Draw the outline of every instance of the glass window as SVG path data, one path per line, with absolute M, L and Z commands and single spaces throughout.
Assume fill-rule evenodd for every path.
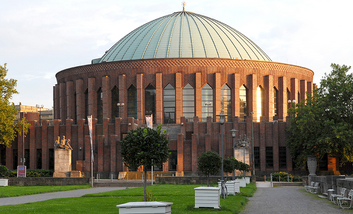
M 266 147 L 266 168 L 273 168 L 273 147 Z
M 98 124 L 102 124 L 103 122 L 103 93 L 101 89 L 101 87 L 97 92 L 97 122 Z
M 4 145 L 0 145 L 0 165 L 2 165 L 6 166 L 6 147 Z M 15 140 L 14 142 L 16 142 Z
M 183 89 L 183 116 L 187 119 L 193 119 L 193 118 L 195 114 L 194 97 L 194 90 L 192 86 L 188 83 Z
M 18 150 L 17 149 L 13 149 L 13 169 L 17 169 L 18 163 Z
M 112 102 L 111 100 L 112 106 L 112 119 L 114 119 L 118 117 L 119 117 L 119 105 L 118 107 L 119 99 L 119 89 L 115 86 L 111 92 L 111 98 Z
M 132 85 L 128 88 L 128 117 L 132 117 L 136 119 L 137 119 L 137 92 L 136 88 Z
M 202 92 L 202 116 L 201 121 L 206 122 L 208 116 L 213 117 L 213 89 L 209 86 L 211 85 L 207 84 L 203 87 Z
M 37 167 L 35 168 L 39 169 L 42 169 L 42 149 L 37 149 Z
M 54 170 L 54 149 L 49 149 L 49 170 Z
M 279 147 L 279 167 L 281 168 L 285 168 L 287 167 L 286 162 L 286 147 Z
M 278 114 L 278 91 L 274 86 L 273 93 L 273 116 L 277 116 Z
M 175 123 L 175 117 L 176 119 L 175 112 L 175 90 L 172 85 L 168 84 L 164 89 L 164 95 L 163 99 L 164 103 L 164 124 L 171 124 Z
M 231 103 L 231 91 L 229 87 L 225 84 L 221 89 L 221 112 L 223 112 L 223 114 L 228 115 L 225 118 L 225 120 L 226 122 L 230 120 L 232 115 L 231 110 L 232 112 Z
M 255 168 L 260 168 L 260 151 L 259 147 L 254 147 L 254 156 Z
M 247 104 L 247 90 L 245 86 L 243 84 L 240 88 L 239 92 L 240 100 L 240 117 L 243 118 L 248 115 Z
M 168 161 L 169 163 L 169 171 L 176 171 L 177 169 L 176 170 L 177 166 L 177 151 L 175 150 L 171 150 L 168 152 L 170 152 Z
M 146 88 L 145 91 L 145 115 L 153 115 L 153 123 L 155 123 L 156 119 L 156 90 L 153 86 L 149 84 Z

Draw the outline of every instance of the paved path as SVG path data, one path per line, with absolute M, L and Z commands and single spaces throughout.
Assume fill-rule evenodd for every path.
M 322 200 L 312 195 L 307 194 L 307 193 L 299 190 L 304 188 L 302 187 L 277 187 L 273 188 L 258 188 L 256 192 L 253 197 L 249 197 L 249 201 L 245 208 L 241 214 L 305 214 L 325 214 L 348 213 L 343 211 L 337 206 L 327 200 Z
M 43 201 L 51 199 L 59 198 L 63 198 L 80 197 L 86 194 L 88 194 L 104 192 L 116 190 L 126 189 L 126 187 L 101 187 L 97 188 L 93 188 L 77 190 L 65 191 L 49 193 L 33 195 L 17 197 L 4 198 L 0 198 L 0 206 L 7 205 L 14 205 L 33 202 Z

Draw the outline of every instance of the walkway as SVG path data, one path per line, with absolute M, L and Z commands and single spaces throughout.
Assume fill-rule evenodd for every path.
M 316 195 L 311 195 L 304 192 L 300 190 L 304 187 L 291 187 L 285 186 L 287 187 L 263 188 L 258 188 L 256 192 L 253 197 L 249 197 L 249 201 L 245 208 L 241 214 L 305 214 L 309 213 L 312 214 L 325 214 L 348 213 L 342 211 L 339 206 L 335 205 L 327 200 L 322 200 L 318 199 Z
M 97 188 L 93 188 L 77 190 L 65 191 L 49 193 L 33 195 L 16 197 L 2 198 L 0 198 L 0 206 L 7 205 L 15 205 L 19 204 L 35 202 L 58 198 L 63 198 L 80 197 L 86 194 L 91 194 L 95 193 L 106 192 L 116 190 L 126 189 L 126 187 L 101 187 Z

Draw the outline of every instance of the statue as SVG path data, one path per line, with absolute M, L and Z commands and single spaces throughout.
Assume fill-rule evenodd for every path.
M 69 143 L 70 141 L 70 139 L 66 140 L 64 135 L 63 138 L 60 142 L 60 136 L 57 137 L 59 138 L 55 141 L 54 146 L 55 149 L 59 149 L 57 148 L 68 150 L 73 150 Z

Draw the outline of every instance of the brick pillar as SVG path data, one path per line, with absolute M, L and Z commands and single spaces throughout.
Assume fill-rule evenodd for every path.
M 232 128 L 238 131 L 237 133 L 236 131 L 235 139 L 234 139 L 236 143 L 239 137 L 240 132 L 239 127 L 239 117 L 233 117 L 232 122 Z M 235 152 L 233 149 L 233 136 L 232 138 L 232 144 L 231 142 L 232 147 L 232 151 L 231 156 L 233 157 L 235 156 L 234 152 Z
M 307 92 L 311 94 L 312 96 L 314 88 L 313 86 L 313 83 L 311 82 L 307 82 Z
M 232 110 L 233 108 L 232 114 L 232 118 L 235 117 L 240 117 L 240 103 L 239 105 L 240 97 L 239 90 L 241 86 L 240 81 L 240 75 L 235 73 L 232 80 L 233 82 L 233 87 L 231 95 L 232 101 Z
M 117 146 L 116 163 L 116 167 L 117 171 L 123 171 L 123 163 L 120 151 L 121 151 L 120 147 L 120 143 L 119 143 L 122 139 L 121 130 L 120 128 L 122 120 L 121 118 L 115 118 L 115 134 L 117 137 L 116 136 Z
M 60 119 L 60 89 L 59 84 L 56 84 L 53 89 L 53 95 L 54 111 L 54 119 Z
M 78 152 L 78 160 L 83 160 L 84 158 L 84 135 L 85 137 L 84 133 L 84 129 L 85 119 L 79 119 L 78 122 L 78 129 L 77 127 L 78 131 L 77 130 L 78 147 L 79 151 Z
M 73 143 L 72 138 L 72 128 L 73 120 L 71 119 L 66 119 L 66 125 L 65 138 L 68 140 L 70 140 L 70 144 L 73 148 L 74 144 L 73 146 L 72 141 Z M 72 154 L 71 159 L 72 169 L 76 169 L 76 162 L 73 161 L 73 156 Z M 72 152 L 77 152 L 75 151 L 74 151 Z
M 278 141 L 279 135 L 278 128 L 279 124 L 280 123 L 276 122 L 272 124 L 273 132 L 272 136 L 273 154 L 273 161 L 274 171 L 278 172 L 279 170 L 279 139 Z
M 48 150 L 49 152 L 48 145 L 48 125 L 49 121 L 48 120 L 44 120 L 43 122 L 42 120 L 42 129 L 41 138 L 42 158 L 42 169 L 49 169 L 49 159 Z
M 213 124 L 212 117 L 207 117 L 207 124 L 205 138 L 205 151 L 211 151 L 212 137 L 213 130 L 212 129 Z
M 117 166 L 116 168 L 117 163 L 116 159 L 117 155 L 117 147 L 116 149 L 117 141 L 117 135 L 110 135 L 110 171 L 111 173 L 116 172 L 117 172 Z
M 75 116 L 75 105 L 73 85 L 73 81 L 67 81 L 66 84 L 66 97 L 67 117 L 65 118 L 61 118 L 64 120 L 68 118 L 71 119 L 73 119 Z
M 286 157 L 287 171 L 292 171 L 293 167 L 292 166 L 292 158 L 288 147 L 286 147 Z M 290 126 L 290 122 L 289 118 L 287 118 L 286 127 L 287 130 Z
M 271 122 L 273 121 L 273 92 L 274 90 L 273 77 L 272 75 L 268 75 L 264 77 L 264 81 L 265 99 L 265 106 L 263 106 L 265 115 L 264 114 L 266 121 Z
M 110 82 L 110 78 L 109 76 L 105 76 L 103 77 L 102 78 L 102 83 L 103 101 L 103 119 L 106 118 L 110 118 L 112 113 L 111 112 L 111 97 Z
M 254 113 L 254 118 L 256 118 L 255 120 L 257 120 L 257 99 L 257 75 L 255 74 L 250 74 L 252 75 L 247 75 L 247 86 L 249 94 L 248 97 L 248 113 L 249 115 L 251 111 L 252 112 Z
M 66 99 L 67 101 L 66 92 L 66 84 L 64 83 L 60 83 L 59 85 L 60 89 L 59 94 L 60 92 L 60 117 L 63 121 L 67 118 L 67 114 L 66 109 L 67 111 Z
M 60 137 L 60 128 L 59 130 L 61 121 L 62 120 L 56 119 L 54 121 L 54 135 L 53 137 L 55 142 L 58 138 L 59 135 Z
M 183 160 L 184 162 L 183 155 L 184 154 L 183 145 L 184 135 L 180 133 L 177 136 L 177 171 L 183 171 Z
M 214 121 L 219 121 L 219 117 L 213 116 L 220 114 L 222 110 L 221 107 L 221 74 L 219 73 L 215 73 L 215 87 L 213 91 L 214 91 L 213 97 L 214 101 L 213 99 L 214 105 L 213 103 L 214 111 L 214 115 L 210 115 L 214 118 Z M 223 113 L 224 115 L 224 112 Z
M 6 167 L 10 170 L 15 169 L 15 167 L 16 167 L 17 170 L 17 166 L 14 166 L 13 165 L 13 151 L 12 147 L 6 147 Z
M 295 100 L 295 103 L 298 103 L 298 79 L 294 78 L 291 78 L 291 87 L 290 96 L 291 96 L 290 100 Z
M 124 105 L 121 105 L 119 108 L 119 116 L 122 118 L 127 118 L 127 96 L 126 79 L 126 75 L 124 74 L 120 75 L 119 76 L 119 103 L 124 103 Z
M 278 80 L 279 89 L 278 92 L 278 118 L 284 122 L 286 121 L 287 111 L 288 100 L 287 95 L 287 78 L 285 77 L 279 77 Z
M 196 113 L 195 111 L 195 116 L 199 118 L 202 118 L 202 104 L 203 106 L 202 99 L 202 94 L 201 77 L 202 77 L 201 73 L 195 73 L 195 107 Z
M 90 148 L 91 150 L 90 143 L 90 137 L 89 135 L 85 135 L 85 157 L 84 166 L 84 170 L 86 173 L 91 171 L 91 152 Z
M 300 80 L 300 96 L 301 96 L 299 100 L 302 101 L 300 100 L 305 100 L 307 96 L 306 94 L 307 92 L 307 81 L 305 80 Z
M 180 119 L 183 115 L 183 102 L 182 79 L 182 75 L 181 73 L 177 73 L 175 74 L 176 88 L 176 94 L 175 98 L 176 104 L 176 123 L 179 124 L 180 124 Z
M 104 146 L 103 141 L 104 143 L 104 136 L 100 135 L 97 136 L 98 140 L 98 147 L 97 156 L 98 162 L 97 160 L 98 164 L 98 172 L 102 172 L 104 171 L 103 166 L 104 168 L 104 155 L 103 150 Z
M 78 79 L 77 81 L 76 79 L 76 112 L 77 116 L 76 120 L 78 121 L 84 118 L 85 120 L 85 101 L 83 85 L 83 81 L 82 79 Z
M 191 149 L 192 157 L 192 172 L 197 172 L 197 162 L 198 158 L 197 154 L 198 148 L 198 131 L 199 121 L 198 117 L 194 117 L 194 124 L 193 122 L 194 128 L 194 133 L 192 135 L 192 145 Z
M 97 118 L 97 94 L 95 88 L 95 78 L 88 78 L 88 116 L 92 115 L 94 117 L 92 118 Z
M 156 73 L 156 124 L 162 124 L 163 122 L 163 92 L 162 77 L 162 73 Z
M 265 171 L 266 169 L 266 143 L 265 145 L 266 126 L 265 128 L 266 124 L 265 121 L 263 117 L 261 117 L 260 128 L 259 138 L 260 156 L 260 169 L 261 171 Z
M 137 101 L 137 119 L 139 120 L 139 124 L 144 124 L 145 119 L 144 118 L 144 96 L 143 79 L 143 74 L 137 74 L 136 77 Z
M 36 169 L 36 138 L 35 133 L 36 135 L 35 126 L 36 121 L 31 121 L 29 122 L 31 126 L 30 125 L 30 129 L 29 143 L 29 149 L 30 155 L 29 153 L 30 164 L 29 168 L 32 169 Z M 27 159 L 26 162 L 28 161 Z

